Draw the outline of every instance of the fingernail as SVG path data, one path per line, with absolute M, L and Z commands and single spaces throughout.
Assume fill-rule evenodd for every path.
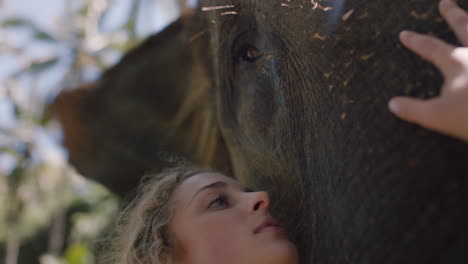
M 397 113 L 400 109 L 400 105 L 393 99 L 391 99 L 389 103 L 389 108 L 391 112 Z
M 406 30 L 404 30 L 400 32 L 399 36 L 401 39 L 406 38 L 410 33 Z
M 407 30 L 404 30 L 400 32 L 399 37 L 402 42 L 408 43 L 409 38 L 413 35 L 413 33 Z

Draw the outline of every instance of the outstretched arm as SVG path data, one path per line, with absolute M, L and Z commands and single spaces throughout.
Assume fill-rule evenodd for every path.
M 463 10 L 452 0 L 441 0 L 439 7 L 440 13 L 454 31 L 463 46 L 464 47 L 456 47 L 432 36 L 420 34 L 408 31 L 403 31 L 400 35 L 400 39 L 404 46 L 434 64 L 442 73 L 444 77 L 444 83 L 439 97 L 434 98 L 427 100 L 405 97 L 394 97 L 389 103 L 390 111 L 400 118 L 438 132 L 452 136 L 468 142 L 468 24 L 468 14 Z

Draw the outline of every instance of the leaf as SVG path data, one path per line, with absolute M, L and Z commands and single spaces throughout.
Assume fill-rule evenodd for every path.
M 88 15 L 90 7 L 88 6 L 90 5 L 85 5 L 85 6 L 81 8 L 78 12 L 78 14 L 84 17 L 86 17 Z
M 18 157 L 18 153 L 16 151 L 9 147 L 5 146 L 0 146 L 0 153 L 7 153 L 16 157 L 17 155 Z
M 36 40 L 50 42 L 57 42 L 57 39 L 56 39 L 51 35 L 50 34 L 45 32 L 46 31 L 37 30 L 37 28 L 35 34 L 34 32 L 34 37 Z
M 128 22 L 124 25 L 124 29 L 127 30 L 130 35 L 130 39 L 133 40 L 133 39 L 137 39 L 136 29 L 137 17 L 138 17 L 141 4 L 141 0 L 134 0 L 131 7 L 127 21 Z
M 52 35 L 41 29 L 32 22 L 31 20 L 27 19 L 20 18 L 16 17 L 18 18 L 13 18 L 5 20 L 1 25 L 6 28 L 12 28 L 25 27 L 29 28 L 33 31 L 33 35 L 35 39 L 40 41 L 57 42 L 57 39 L 52 36 Z
M 27 19 L 19 18 L 11 18 L 6 20 L 2 23 L 3 28 L 4 27 L 31 27 L 32 25 L 31 21 Z
M 53 119 L 53 115 L 52 110 L 48 105 L 44 110 L 38 117 L 35 121 L 38 124 L 45 127 L 49 121 L 51 121 Z
M 72 264 L 80 264 L 87 263 L 91 252 L 87 245 L 79 243 L 75 243 L 71 245 L 70 245 L 65 252 L 64 256 L 67 263 Z
M 59 61 L 59 57 L 52 57 L 52 58 L 45 60 L 41 61 L 37 61 L 30 64 L 30 66 L 24 71 L 29 73 L 36 74 L 41 73 L 56 65 Z
M 27 66 L 27 67 L 20 70 L 16 72 L 11 75 L 12 78 L 19 78 L 21 75 L 26 74 L 40 74 L 54 66 L 59 62 L 59 58 L 60 57 L 56 56 L 51 58 L 39 61 L 34 61 Z

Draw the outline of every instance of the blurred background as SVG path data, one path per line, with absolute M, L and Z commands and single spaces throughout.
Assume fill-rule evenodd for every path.
M 99 185 L 85 179 L 74 171 L 67 163 L 67 151 L 61 147 L 61 128 L 51 115 L 48 105 L 61 90 L 74 88 L 84 83 L 97 79 L 102 71 L 118 61 L 125 52 L 137 45 L 148 36 L 159 31 L 181 14 L 183 0 L 0 0 L 0 264 L 32 263 L 51 264 L 63 264 L 94 263 L 108 231 L 115 227 L 121 201 Z

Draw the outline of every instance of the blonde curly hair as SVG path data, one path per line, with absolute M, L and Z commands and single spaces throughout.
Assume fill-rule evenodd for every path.
M 176 247 L 174 239 L 169 230 L 168 225 L 172 217 L 173 208 L 171 202 L 171 198 L 174 191 L 183 181 L 192 176 L 201 173 L 214 171 L 208 170 L 203 170 L 192 167 L 183 166 L 169 169 L 157 174 L 149 174 L 144 176 L 136 193 L 136 197 L 124 210 L 119 220 L 110 251 L 103 257 L 104 263 L 121 264 L 171 264 L 175 247 Z

